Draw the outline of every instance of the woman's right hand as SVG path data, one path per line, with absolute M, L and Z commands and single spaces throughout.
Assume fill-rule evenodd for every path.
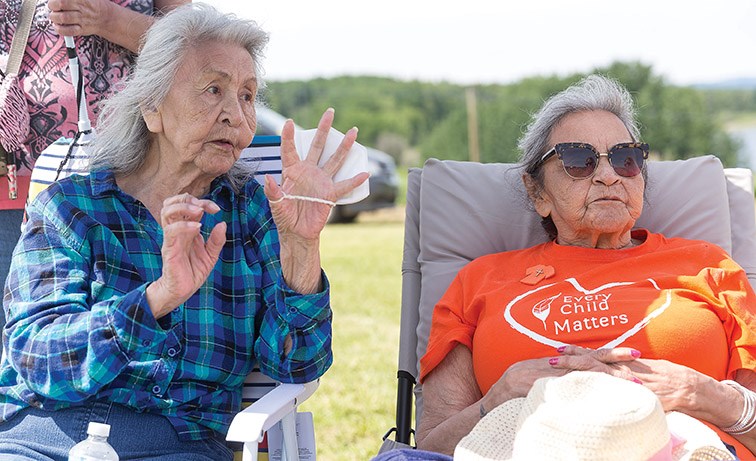
M 200 232 L 201 226 L 200 221 L 204 213 L 217 213 L 220 208 L 211 201 L 198 199 L 188 194 L 183 194 L 166 199 L 161 210 L 161 225 L 163 229 L 162 261 L 163 265 L 161 277 L 147 287 L 147 300 L 154 315 L 158 319 L 164 316 L 187 300 L 205 281 L 218 260 L 220 252 L 226 240 L 226 223 L 222 222 L 216 225 L 205 242 Z
M 59 35 L 67 36 L 99 35 L 100 31 L 110 14 L 111 2 L 102 0 L 49 0 L 48 7 L 50 11 L 49 18 L 54 25 Z
M 49 0 L 47 5 L 50 11 L 49 18 L 60 36 L 76 36 L 97 35 L 108 41 L 121 46 L 135 53 L 139 51 L 142 38 L 150 26 L 154 23 L 155 17 L 151 14 L 143 14 L 121 5 L 117 2 L 109 0 Z M 191 0 L 153 0 L 155 15 L 159 12 L 164 14 L 181 5 L 191 3 Z
M 593 350 L 568 346 L 555 350 L 552 357 L 525 360 L 511 365 L 483 397 L 475 380 L 470 378 L 475 375 L 472 363 L 472 353 L 467 347 L 460 344 L 455 347 L 434 370 L 427 375 L 423 383 L 424 409 L 417 433 L 418 446 L 424 449 L 452 454 L 456 445 L 480 420 L 481 410 L 487 412 L 510 399 L 526 396 L 537 379 L 545 377 L 558 377 L 575 370 L 589 370 L 603 372 L 633 380 L 632 374 L 619 364 L 637 359 L 631 348 Z
M 556 351 L 560 356 L 526 360 L 513 364 L 489 390 L 482 400 L 484 407 L 489 410 L 512 398 L 526 396 L 536 380 L 545 377 L 560 377 L 571 371 L 593 371 L 607 373 L 625 379 L 640 382 L 626 368 L 616 366 L 616 364 L 632 361 L 640 357 L 640 353 L 634 349 L 623 347 L 618 348 L 593 350 L 574 346 L 565 346 Z
M 558 377 L 566 374 L 568 370 L 554 368 L 549 362 L 550 358 L 540 358 L 520 361 L 510 366 L 498 380 L 489 390 L 483 398 L 482 402 L 486 410 L 489 411 L 504 402 L 513 398 L 522 397 L 526 396 L 537 379 L 548 377 Z

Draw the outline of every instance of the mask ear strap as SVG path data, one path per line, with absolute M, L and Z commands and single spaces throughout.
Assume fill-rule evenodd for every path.
M 284 195 L 278 199 L 274 200 L 269 200 L 270 203 L 275 204 L 279 203 L 285 199 L 306 201 L 324 204 L 333 207 L 337 204 L 335 202 L 315 197 L 304 196 L 294 195 L 289 195 L 284 192 Z

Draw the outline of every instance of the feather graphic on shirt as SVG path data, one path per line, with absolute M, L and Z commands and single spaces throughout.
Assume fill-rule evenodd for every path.
M 551 305 L 552 301 L 562 295 L 560 293 L 554 296 L 543 300 L 535 304 L 532 309 L 532 312 L 535 317 L 542 321 L 545 330 L 547 330 L 546 321 L 551 311 Z

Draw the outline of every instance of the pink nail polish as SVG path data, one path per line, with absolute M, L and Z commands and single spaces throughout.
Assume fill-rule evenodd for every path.
M 641 356 L 641 352 L 637 350 L 633 350 L 632 349 L 631 354 L 634 358 L 639 358 Z
M 548 362 L 550 365 L 554 366 L 558 364 L 559 360 L 558 358 L 550 358 Z
M 642 381 L 636 378 L 633 378 L 633 382 L 638 383 L 636 384 L 641 384 L 642 386 L 643 382 Z
M 561 346 L 557 348 L 557 352 L 559 353 L 563 353 L 565 351 L 566 347 L 567 346 Z

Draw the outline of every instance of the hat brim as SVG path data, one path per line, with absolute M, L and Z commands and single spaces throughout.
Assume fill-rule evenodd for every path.
M 514 398 L 503 403 L 491 411 L 475 425 L 474 429 L 457 444 L 454 453 L 454 460 L 476 461 L 505 460 L 512 456 L 515 435 L 521 423 L 520 416 L 523 412 L 523 406 L 526 400 L 525 398 Z
M 582 379 L 595 380 L 608 380 L 608 375 L 595 377 L 599 373 L 583 372 L 567 378 L 548 378 L 537 380 L 526 398 L 516 398 L 505 402 L 492 410 L 476 424 L 472 431 L 460 441 L 455 448 L 454 459 L 462 461 L 521 461 L 513 456 L 515 441 L 518 432 L 529 416 L 534 414 L 544 400 L 547 384 L 553 380 L 562 381 L 566 379 L 577 382 Z M 656 458 L 674 461 L 707 461 L 715 459 L 725 461 L 735 459 L 726 448 L 716 432 L 695 418 L 679 412 L 664 413 L 663 421 L 667 424 L 658 427 L 671 442 L 651 460 Z M 656 442 L 661 446 L 663 434 L 659 433 Z M 643 391 L 648 394 L 648 398 L 655 398 L 647 389 Z M 657 411 L 661 411 L 661 405 L 657 402 Z M 634 390 L 639 388 L 626 388 Z

